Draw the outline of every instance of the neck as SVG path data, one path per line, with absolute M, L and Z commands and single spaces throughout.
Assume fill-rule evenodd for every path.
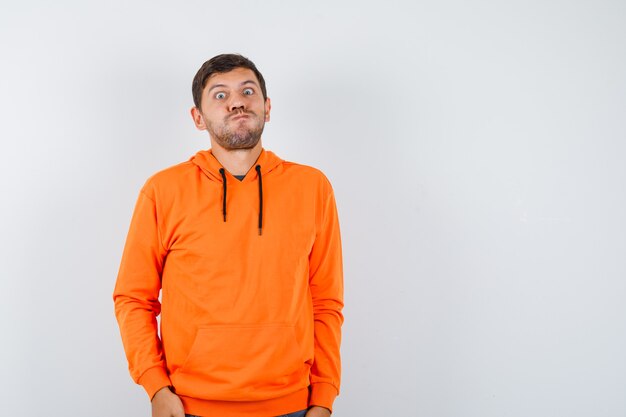
M 232 150 L 224 148 L 211 139 L 211 145 L 212 153 L 227 171 L 233 175 L 245 175 L 257 160 L 262 150 L 262 144 L 260 139 L 253 148 L 247 149 L 234 149 Z

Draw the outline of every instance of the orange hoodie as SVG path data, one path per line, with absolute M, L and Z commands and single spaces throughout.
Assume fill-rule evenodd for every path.
M 332 186 L 322 172 L 312 167 L 285 161 L 265 149 L 241 182 L 224 169 L 209 149 L 200 151 L 189 160 L 160 171 L 148 178 L 138 196 L 124 249 L 113 295 L 116 316 L 133 380 L 144 387 L 150 398 L 162 387 L 169 386 L 182 400 L 186 413 L 209 417 L 277 416 L 316 405 L 331 409 L 340 387 L 340 351 L 343 299 L 342 251 L 337 211 Z M 160 334 L 156 318 L 160 315 Z

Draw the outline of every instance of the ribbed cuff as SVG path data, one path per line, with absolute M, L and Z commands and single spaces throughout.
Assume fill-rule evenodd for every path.
M 337 390 L 332 384 L 324 383 L 315 383 L 311 385 L 311 390 L 309 402 L 309 406 L 319 406 L 324 407 L 328 409 L 332 412 L 332 408 L 334 401 L 338 394 Z
M 173 385 L 172 384 L 165 369 L 159 366 L 157 366 L 147 370 L 139 379 L 138 383 L 143 386 L 149 397 L 151 401 L 157 391 L 164 387 Z

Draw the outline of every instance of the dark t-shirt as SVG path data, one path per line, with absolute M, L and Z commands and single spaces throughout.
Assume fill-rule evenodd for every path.
M 243 175 L 234 175 L 238 180 L 242 181 L 244 179 L 245 175 L 245 174 Z

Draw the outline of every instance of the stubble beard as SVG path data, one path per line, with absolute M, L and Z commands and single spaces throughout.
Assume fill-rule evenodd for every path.
M 250 149 L 257 145 L 264 129 L 264 122 L 262 118 L 260 123 L 256 123 L 256 125 L 250 128 L 239 126 L 238 121 L 235 121 L 235 129 L 231 128 L 234 122 L 227 120 L 220 127 L 210 123 L 207 124 L 207 129 L 211 137 L 222 147 L 228 150 L 241 149 Z M 253 114 L 249 114 L 248 118 L 256 118 Z

